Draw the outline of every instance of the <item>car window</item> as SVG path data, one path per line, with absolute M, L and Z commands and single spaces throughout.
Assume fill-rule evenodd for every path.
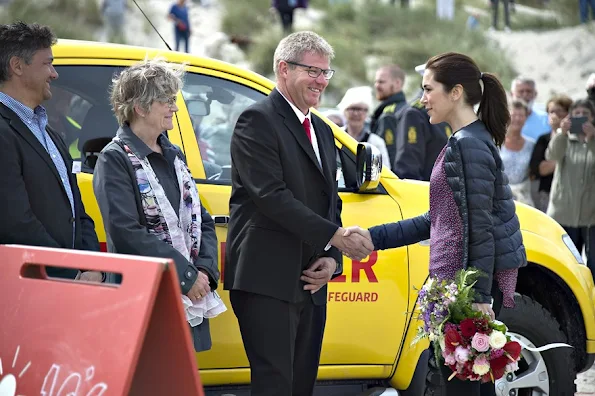
M 92 173 L 99 152 L 115 135 L 118 129 L 118 125 L 109 103 L 108 90 L 114 75 L 120 72 L 123 67 L 107 66 L 62 66 L 56 65 L 56 70 L 59 74 L 59 78 L 52 83 L 52 98 L 44 103 L 48 116 L 48 126 L 53 129 L 62 136 L 73 159 L 81 161 L 82 172 Z
M 255 102 L 264 98 L 265 94 L 235 82 L 223 79 L 194 73 L 187 73 L 182 92 L 192 123 L 199 148 L 207 179 L 219 184 L 231 184 L 231 167 L 230 146 L 231 138 L 237 119 L 244 109 Z

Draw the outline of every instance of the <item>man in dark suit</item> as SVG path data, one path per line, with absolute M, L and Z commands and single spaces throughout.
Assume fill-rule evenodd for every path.
M 232 192 L 230 200 L 230 218 L 224 274 L 224 288 L 230 291 L 231 304 L 238 320 L 251 370 L 251 395 L 311 395 L 315 384 L 326 318 L 327 282 L 342 273 L 342 251 L 351 257 L 362 259 L 372 251 L 373 245 L 361 235 L 351 239 L 343 237 L 345 231 L 341 226 L 341 201 L 337 193 L 335 147 L 332 131 L 322 120 L 310 112 L 310 108 L 316 106 L 333 73 L 329 66 L 334 51 L 324 39 L 312 32 L 297 32 L 286 37 L 279 43 L 274 56 L 274 68 L 278 85 L 267 98 L 244 111 L 238 119 L 231 142 L 232 176 Z
M 0 58 L 0 183 L 2 190 L 0 197 L 0 244 L 17 244 L 99 251 L 99 245 L 92 220 L 85 212 L 67 148 L 58 133 L 47 129 L 47 115 L 41 103 L 51 98 L 50 82 L 59 77 L 52 64 L 53 60 L 52 47 L 57 40 L 48 27 L 35 24 L 29 25 L 19 22 L 8 25 L 0 25 L 0 47 L 2 51 Z M 75 278 L 77 271 L 69 269 L 47 268 L 48 276 Z M 87 270 L 80 275 L 81 280 L 102 281 L 102 273 Z

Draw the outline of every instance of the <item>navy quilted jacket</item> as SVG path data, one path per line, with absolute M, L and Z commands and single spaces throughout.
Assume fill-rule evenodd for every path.
M 488 277 L 481 277 L 476 284 L 477 302 L 490 303 L 493 273 L 503 270 L 524 267 L 527 263 L 526 254 L 511 192 L 498 150 L 482 121 L 478 120 L 453 134 L 447 144 L 445 155 L 445 171 L 462 219 L 464 234 L 463 268 L 474 267 L 486 273 Z M 375 249 L 380 250 L 408 245 L 430 238 L 430 217 L 428 212 L 417 217 L 370 228 Z

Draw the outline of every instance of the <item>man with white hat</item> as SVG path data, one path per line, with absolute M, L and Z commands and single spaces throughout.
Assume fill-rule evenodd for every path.
M 404 112 L 398 124 L 396 136 L 396 151 L 395 160 L 392 169 L 399 178 L 429 181 L 435 160 L 445 145 L 452 132 L 447 124 L 432 125 L 424 106 L 420 102 L 422 91 Z M 419 65 L 414 69 L 423 76 L 425 65 Z

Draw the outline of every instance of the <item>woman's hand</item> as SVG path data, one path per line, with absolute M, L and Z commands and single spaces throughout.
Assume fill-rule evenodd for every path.
M 568 134 L 569 130 L 570 130 L 571 124 L 570 116 L 566 116 L 560 123 L 560 127 L 562 131 L 564 134 Z
M 595 126 L 590 122 L 585 122 L 587 123 L 583 124 L 582 129 L 585 134 L 585 139 L 587 142 L 594 138 L 595 138 Z
M 472 308 L 477 311 L 479 311 L 490 316 L 491 320 L 495 320 L 495 314 L 490 304 L 484 303 L 474 303 L 473 305 L 472 303 Z

